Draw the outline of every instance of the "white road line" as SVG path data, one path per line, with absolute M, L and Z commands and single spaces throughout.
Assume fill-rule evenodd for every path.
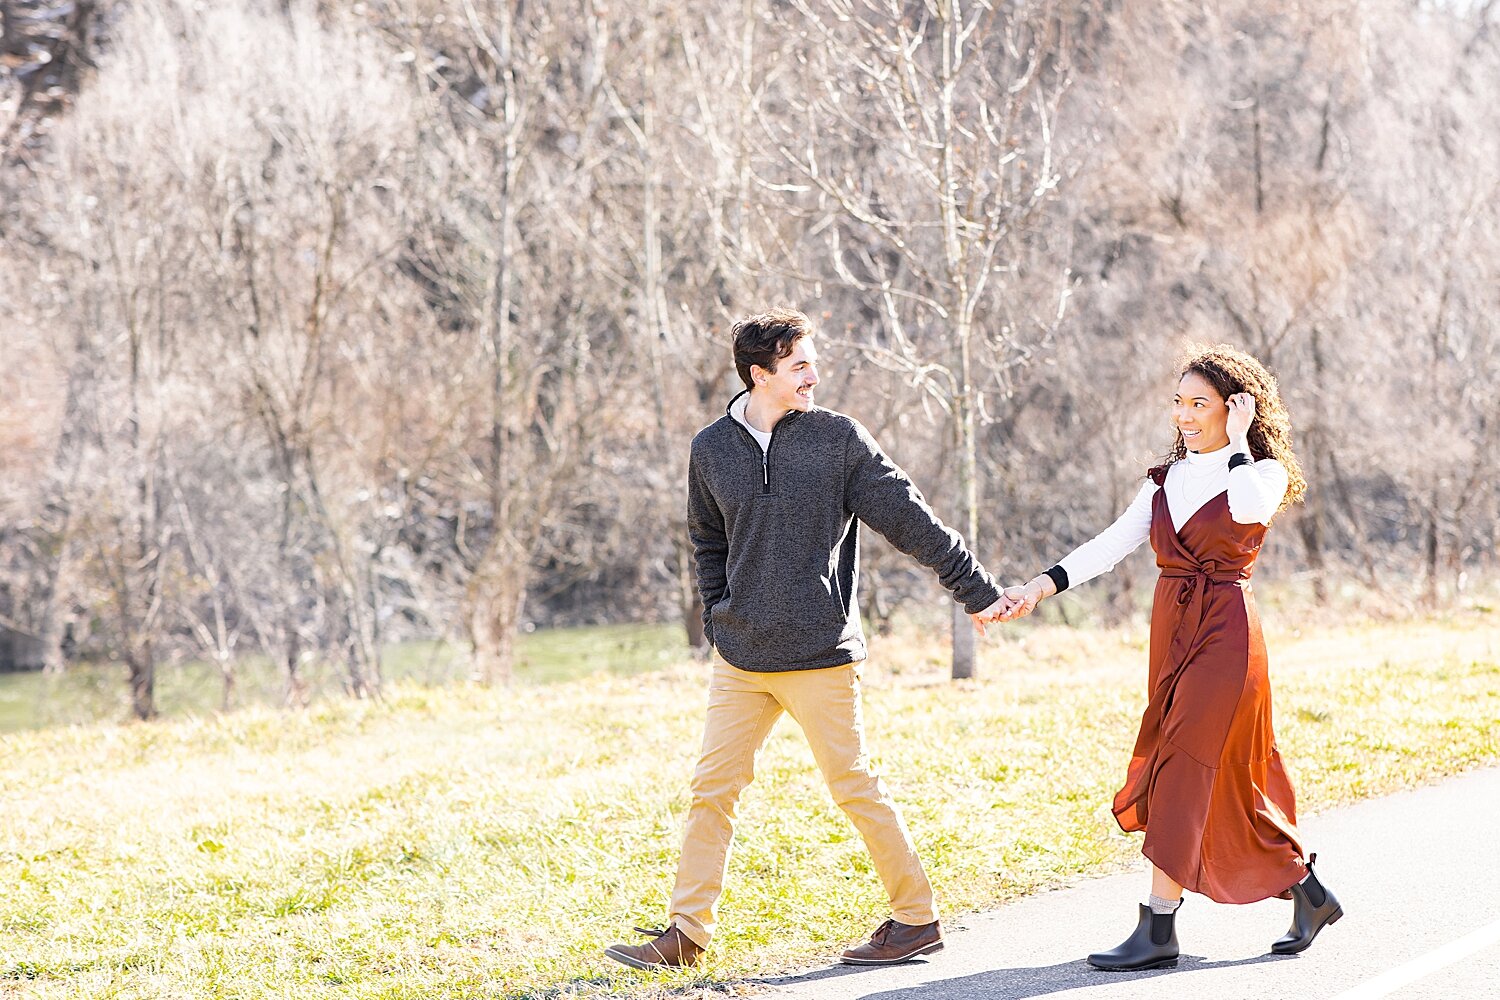
M 1474 931 L 1410 962 L 1392 969 L 1337 996 L 1332 1000 L 1376 1000 L 1481 950 L 1500 942 L 1500 920 Z

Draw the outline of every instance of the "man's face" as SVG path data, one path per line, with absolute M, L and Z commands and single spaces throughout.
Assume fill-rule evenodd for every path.
M 817 371 L 817 350 L 810 336 L 799 339 L 794 345 L 791 354 L 777 363 L 775 373 L 755 365 L 751 366 L 751 374 L 756 383 L 756 391 L 775 407 L 786 410 L 807 411 L 814 405 L 814 388 L 820 381 Z

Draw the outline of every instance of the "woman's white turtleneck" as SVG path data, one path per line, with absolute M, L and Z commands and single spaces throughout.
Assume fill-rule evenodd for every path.
M 1165 480 L 1166 500 L 1174 529 L 1180 530 L 1203 505 L 1227 490 L 1230 514 L 1235 523 L 1269 523 L 1286 493 L 1289 480 L 1285 468 L 1277 460 L 1269 458 L 1229 469 L 1229 458 L 1241 449 L 1231 445 L 1206 453 L 1187 452 L 1185 460 L 1171 464 Z M 1069 589 L 1108 571 L 1149 538 L 1153 497 L 1159 487 L 1148 479 L 1124 513 L 1099 535 L 1075 549 L 1058 563 L 1067 575 Z

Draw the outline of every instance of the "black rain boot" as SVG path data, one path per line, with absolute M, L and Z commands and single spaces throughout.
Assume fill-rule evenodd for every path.
M 1140 904 L 1139 909 L 1139 924 L 1127 940 L 1112 950 L 1089 955 L 1087 961 L 1096 968 L 1111 971 L 1132 971 L 1176 967 L 1180 955 L 1175 929 L 1175 912 L 1168 914 L 1155 914 L 1148 905 Z
M 1288 933 L 1272 944 L 1271 951 L 1276 954 L 1296 954 L 1308 948 L 1323 927 L 1337 922 L 1343 916 L 1343 910 L 1337 899 L 1318 879 L 1313 868 L 1316 858 L 1314 853 L 1307 863 L 1308 876 L 1305 880 L 1291 887 L 1294 903 L 1293 919 Z

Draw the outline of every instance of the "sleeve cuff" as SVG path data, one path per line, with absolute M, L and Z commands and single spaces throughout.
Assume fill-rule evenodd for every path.
M 1069 579 L 1066 570 L 1059 564 L 1051 567 L 1044 571 L 1047 576 L 1051 578 L 1055 585 L 1057 593 L 1061 593 L 1069 588 Z
M 986 596 L 977 599 L 971 599 L 967 601 L 959 601 L 967 614 L 977 614 L 987 609 L 1000 600 L 1003 595 L 999 587 L 989 584 L 986 588 Z

